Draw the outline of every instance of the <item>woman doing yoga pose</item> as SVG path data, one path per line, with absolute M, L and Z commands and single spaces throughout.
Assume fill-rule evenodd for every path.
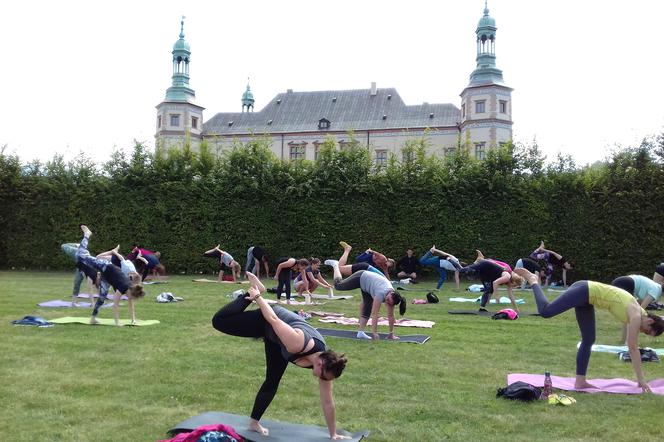
M 646 312 L 630 294 L 619 288 L 593 281 L 578 281 L 574 283 L 564 292 L 550 303 L 541 289 L 539 277 L 524 268 L 514 270 L 520 275 L 532 286 L 538 311 L 543 318 L 550 318 L 570 309 L 574 308 L 581 335 L 581 340 L 576 359 L 576 374 L 575 389 L 594 388 L 586 379 L 586 374 L 589 362 L 592 346 L 595 340 L 596 331 L 595 322 L 595 308 L 607 310 L 612 316 L 627 327 L 627 343 L 631 360 L 639 386 L 646 392 L 651 391 L 643 375 L 641 368 L 641 356 L 639 351 L 638 338 L 639 332 L 653 336 L 659 336 L 664 330 L 664 318 Z
M 347 361 L 345 357 L 327 349 L 325 341 L 319 332 L 298 315 L 280 306 L 271 307 L 261 296 L 266 288 L 250 271 L 247 275 L 251 284 L 247 297 L 240 296 L 223 307 L 212 317 L 212 325 L 216 330 L 234 336 L 256 338 L 262 338 L 264 342 L 266 361 L 266 378 L 257 394 L 251 414 L 250 429 L 264 435 L 268 435 L 268 429 L 262 427 L 259 421 L 277 392 L 280 382 L 289 362 L 301 367 L 312 369 L 313 376 L 318 378 L 320 399 L 329 433 L 331 439 L 346 439 L 347 437 L 337 434 L 335 406 L 333 396 L 333 380 L 341 376 Z M 253 300 L 259 306 L 258 310 L 245 311 Z

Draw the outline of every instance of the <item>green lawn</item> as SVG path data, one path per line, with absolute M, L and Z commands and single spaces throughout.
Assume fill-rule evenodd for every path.
M 222 335 L 211 327 L 210 318 L 238 285 L 191 283 L 192 276 L 172 276 L 168 285 L 147 286 L 147 297 L 137 303 L 138 319 L 158 319 L 162 324 L 145 327 L 63 325 L 47 328 L 13 326 L 10 321 L 30 314 L 48 318 L 89 315 L 87 309 L 43 309 L 35 306 L 39 302 L 70 297 L 72 273 L 0 272 L 0 393 L 4 411 L 0 415 L 0 439 L 15 441 L 153 441 L 166 438 L 166 431 L 175 423 L 202 412 L 215 410 L 248 415 L 265 370 L 262 342 Z M 548 320 L 531 316 L 514 321 L 493 321 L 487 318 L 446 314 L 449 307 L 459 308 L 465 305 L 447 302 L 450 296 L 463 296 L 448 283 L 440 294 L 441 304 L 408 306 L 407 318 L 436 321 L 433 329 L 397 328 L 397 334 L 430 333 L 431 339 L 425 345 L 365 342 L 328 338 L 330 348 L 347 353 L 349 361 L 346 371 L 334 384 L 339 427 L 351 431 L 370 429 L 370 441 L 511 440 L 631 440 L 661 437 L 664 397 L 651 395 L 573 394 L 579 403 L 570 407 L 515 403 L 495 398 L 496 389 L 505 385 L 508 372 L 552 373 L 563 376 L 573 376 L 578 330 L 572 311 Z M 310 371 L 292 366 L 286 372 L 279 391 L 265 418 L 324 426 L 316 382 Z M 635 378 L 631 367 L 610 354 L 592 354 L 588 376 Z M 598 312 L 597 344 L 619 344 L 620 326 L 604 312 Z M 315 309 L 341 312 L 357 318 L 359 292 L 351 301 L 333 301 Z M 169 291 L 186 301 L 173 304 L 157 304 L 154 297 L 162 291 Z M 664 378 L 663 364 L 645 364 L 646 378 Z M 641 346 L 664 347 L 664 340 L 641 336 Z M 525 311 L 535 311 L 531 292 L 515 292 L 526 300 Z M 422 292 L 405 292 L 408 299 L 425 296 Z M 112 310 L 103 309 L 99 317 L 112 317 Z M 411 287 L 433 288 L 433 281 Z M 121 308 L 121 317 L 128 318 L 127 307 Z

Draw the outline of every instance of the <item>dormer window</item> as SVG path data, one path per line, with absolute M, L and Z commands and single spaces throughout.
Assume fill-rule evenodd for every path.
M 319 120 L 318 124 L 318 128 L 321 129 L 329 129 L 331 124 L 331 122 L 325 118 L 323 118 Z

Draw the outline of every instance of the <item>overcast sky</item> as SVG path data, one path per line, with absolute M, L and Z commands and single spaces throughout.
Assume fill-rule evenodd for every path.
M 459 107 L 459 96 L 476 64 L 475 28 L 484 11 L 484 0 L 411 0 L 261 1 L 257 0 L 227 1 L 118 0 L 111 2 L 22 0 L 0 5 L 3 31 L 0 108 L 0 144 L 26 161 L 51 159 L 56 152 L 69 160 L 81 152 L 102 163 L 114 148 L 130 150 L 135 138 L 153 148 L 157 104 L 163 100 L 172 77 L 171 49 L 179 35 L 181 15 L 185 15 L 185 37 L 191 46 L 190 83 L 207 120 L 218 112 L 241 111 L 241 98 L 249 76 L 258 111 L 279 92 L 369 88 L 373 80 L 380 87 L 395 87 L 407 104 L 452 103 Z M 543 1 L 489 0 L 488 7 L 497 24 L 496 61 L 513 93 L 514 141 L 531 142 L 535 137 L 544 153 L 551 159 L 559 152 L 572 155 L 580 165 L 602 159 L 615 144 L 635 145 L 645 136 L 664 131 L 664 89 L 660 84 L 664 71 L 662 27 L 664 1 L 572 0 Z

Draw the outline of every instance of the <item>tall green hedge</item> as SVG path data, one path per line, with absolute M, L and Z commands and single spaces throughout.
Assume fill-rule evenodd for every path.
M 67 164 L 59 156 L 46 163 L 22 164 L 17 157 L 0 152 L 0 268 L 61 269 L 72 268 L 58 245 L 79 239 L 78 223 L 87 223 L 93 230 L 92 251 L 106 250 L 119 243 L 125 252 L 134 242 L 160 252 L 169 272 L 210 272 L 217 264 L 200 256 L 203 251 L 219 243 L 243 264 L 247 246 L 259 244 L 265 247 L 274 262 L 279 256 L 334 257 L 340 254 L 339 239 L 353 244 L 358 252 L 370 247 L 398 258 L 409 245 L 421 254 L 433 244 L 466 260 L 474 259 L 475 249 L 511 263 L 528 254 L 541 240 L 577 263 L 573 277 L 606 280 L 631 271 L 651 275 L 656 264 L 664 260 L 664 241 L 660 219 L 664 206 L 664 135 L 612 154 L 609 159 L 589 167 L 578 168 L 569 158 L 560 157 L 546 166 L 537 146 L 510 145 L 489 152 L 485 161 L 474 161 L 463 149 L 443 159 L 426 156 L 427 139 L 406 143 L 402 159 L 391 158 L 387 165 L 376 170 L 366 149 L 359 145 L 338 152 L 332 140 L 325 141 L 317 161 L 282 162 L 276 158 L 263 138 L 239 145 L 218 158 L 209 153 L 205 144 L 197 154 L 186 147 L 177 151 L 150 153 L 138 142 L 130 156 L 117 151 L 101 168 L 83 156 Z

